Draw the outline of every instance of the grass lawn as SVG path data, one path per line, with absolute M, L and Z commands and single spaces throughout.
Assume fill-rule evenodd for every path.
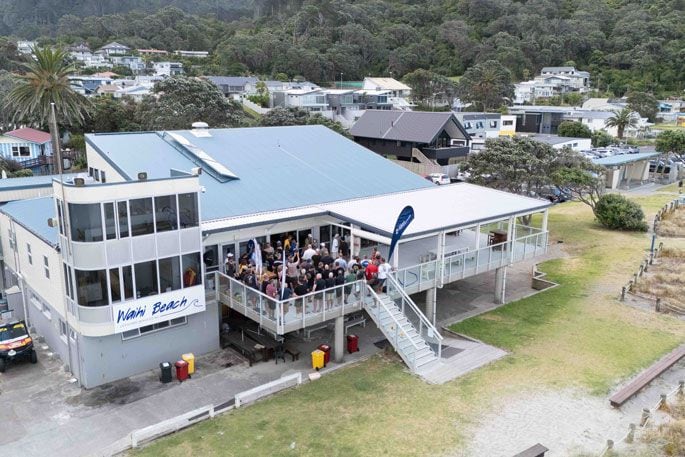
M 679 126 L 675 124 L 668 124 L 658 123 L 654 125 L 653 129 L 658 130 L 681 130 L 685 129 L 685 127 Z
M 408 373 L 398 358 L 379 356 L 329 375 L 318 381 L 206 422 L 160 441 L 134 454 L 145 456 L 235 455 L 248 456 L 282 455 L 343 456 L 369 455 L 406 456 L 443 454 L 464 445 L 468 438 L 469 426 L 496 401 L 533 389 L 575 387 L 604 396 L 616 382 L 646 366 L 684 340 L 685 323 L 665 316 L 639 311 L 621 304 L 616 299 L 621 285 L 643 257 L 649 244 L 647 235 L 609 232 L 595 225 L 589 208 L 577 203 L 566 203 L 552 208 L 550 222 L 553 241 L 562 240 L 568 256 L 544 263 L 541 267 L 560 286 L 455 325 L 453 329 L 509 350 L 511 355 L 471 374 L 441 386 L 428 385 Z M 664 195 L 640 200 L 649 216 L 673 196 Z

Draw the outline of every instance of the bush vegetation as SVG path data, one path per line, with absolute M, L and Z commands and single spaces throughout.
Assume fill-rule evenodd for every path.
M 613 230 L 644 231 L 648 231 L 648 226 L 645 220 L 645 216 L 643 211 L 639 205 L 623 196 L 618 194 L 605 194 L 599 198 L 594 208 L 594 214 L 598 221 L 604 226 Z

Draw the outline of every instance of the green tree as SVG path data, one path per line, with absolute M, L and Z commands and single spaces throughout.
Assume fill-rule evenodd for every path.
M 456 87 L 454 83 L 446 77 L 424 69 L 418 69 L 405 75 L 401 80 L 406 84 L 412 88 L 411 96 L 412 100 L 419 104 L 435 106 L 435 101 L 446 101 L 450 106 L 456 92 Z
M 685 132 L 681 130 L 665 130 L 658 135 L 656 139 L 656 150 L 660 152 L 672 152 L 680 155 L 685 154 Z
M 327 127 L 342 135 L 349 137 L 349 134 L 340 123 L 328 119 L 318 114 L 312 115 L 305 111 L 294 108 L 284 108 L 278 107 L 273 109 L 261 117 L 260 126 L 281 126 L 304 125 L 322 125 Z
M 638 113 L 643 117 L 647 117 L 650 122 L 655 122 L 658 111 L 658 100 L 652 94 L 643 92 L 630 92 L 627 96 L 628 108 Z
M 543 187 L 552 184 L 551 177 L 554 171 L 557 152 L 551 146 L 527 137 L 506 138 L 486 139 L 485 149 L 468 156 L 467 165 L 473 182 L 519 194 L 538 194 Z
M 594 210 L 598 200 L 603 195 L 605 187 L 604 170 L 601 166 L 593 164 L 591 160 L 567 147 L 564 147 L 558 154 L 555 160 L 556 166 L 551 176 L 552 181 L 557 187 L 570 195 L 572 199 L 580 201 L 588 205 Z
M 605 121 L 605 126 L 610 127 L 617 127 L 617 135 L 618 139 L 623 139 L 624 133 L 626 128 L 635 128 L 638 124 L 638 120 L 633 111 L 627 107 L 620 110 L 612 110 L 613 115 Z
M 74 68 L 68 61 L 66 51 L 47 48 L 33 48 L 34 60 L 24 65 L 25 74 L 21 75 L 19 83 L 12 88 L 5 100 L 5 108 L 11 112 L 15 123 L 30 120 L 35 120 L 42 126 L 47 124 L 53 139 L 58 138 L 59 134 L 59 126 L 77 126 L 82 124 L 89 104 L 87 100 L 71 88 L 69 77 L 74 72 Z M 53 151 L 58 158 L 55 162 L 57 172 L 61 172 L 62 166 L 60 147 L 57 140 L 53 140 Z M 49 122 L 53 104 L 55 112 L 56 122 Z
M 606 194 L 599 198 L 595 206 L 594 213 L 598 221 L 607 228 L 614 230 L 641 231 L 648 231 L 648 226 L 644 219 L 645 219 L 644 213 L 639 205 L 633 201 L 619 194 Z
M 572 121 L 564 121 L 559 124 L 557 132 L 559 136 L 564 137 L 587 138 L 591 138 L 592 133 L 588 127 L 580 122 Z
M 7 98 L 9 94 L 18 83 L 18 78 L 14 75 L 4 70 L 0 70 L 0 107 L 6 107 Z M 13 113 L 5 109 L 0 109 L 0 128 L 4 131 L 13 129 L 12 128 Z
M 87 118 L 83 128 L 84 132 L 105 132 L 136 131 L 142 129 L 136 119 L 136 103 L 126 98 L 100 97 L 96 97 L 88 112 Z
M 225 98 L 222 92 L 212 83 L 204 79 L 175 76 L 161 81 L 154 85 L 153 91 L 157 96 L 147 96 L 137 105 L 136 114 L 137 122 L 143 130 L 160 130 L 189 129 L 193 122 L 201 121 L 205 122 L 212 128 L 243 126 L 246 121 L 241 107 Z
M 605 130 L 601 129 L 603 130 L 598 130 L 592 133 L 591 140 L 593 147 L 605 147 L 609 146 L 615 142 L 614 137 L 610 136 Z
M 498 61 L 490 60 L 475 65 L 467 70 L 459 81 L 456 88 L 456 92 L 462 101 L 473 103 L 477 109 L 485 111 L 496 109 L 510 101 L 514 94 L 514 89 L 511 80 L 511 74 L 507 68 L 502 66 Z

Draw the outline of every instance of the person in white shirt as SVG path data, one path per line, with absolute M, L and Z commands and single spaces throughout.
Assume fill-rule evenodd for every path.
M 317 254 L 317 251 L 313 248 L 311 244 L 308 244 L 306 249 L 303 254 L 302 257 L 303 260 L 309 261 L 313 258 L 311 257 Z
M 378 267 L 378 272 L 377 277 L 378 281 L 377 286 L 379 292 L 383 292 L 384 285 L 386 281 L 388 276 L 392 270 L 391 266 L 384 258 L 381 259 L 381 263 Z
M 336 234 L 332 242 L 331 247 L 330 255 L 334 257 L 334 258 L 338 256 L 339 251 L 339 247 L 340 235 Z

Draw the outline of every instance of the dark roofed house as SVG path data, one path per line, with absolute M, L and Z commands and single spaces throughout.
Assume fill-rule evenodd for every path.
M 447 165 L 450 158 L 463 157 L 468 154 L 471 138 L 453 113 L 448 112 L 390 111 L 388 110 L 367 110 L 352 127 L 350 131 L 356 142 L 383 156 L 395 156 L 398 160 L 412 161 L 416 150 L 420 151 L 425 156 L 441 165 Z
M 225 96 L 251 94 L 256 93 L 256 85 L 259 80 L 255 77 L 231 76 L 207 76 L 206 78 L 220 89 Z

